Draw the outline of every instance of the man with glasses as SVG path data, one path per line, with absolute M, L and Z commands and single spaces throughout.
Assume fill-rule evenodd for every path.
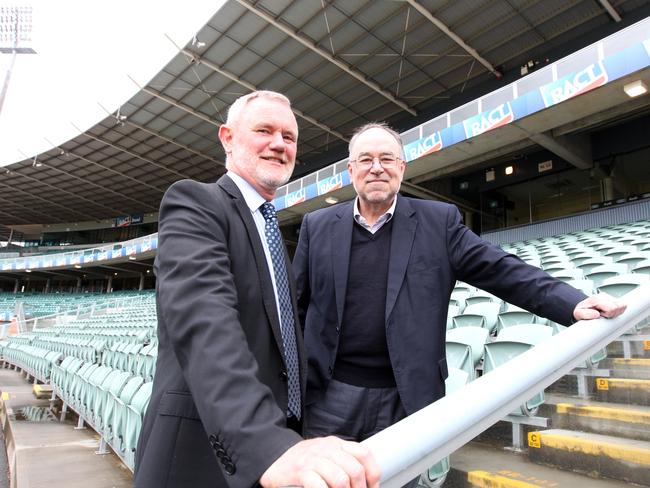
M 590 297 L 481 239 L 464 226 L 457 208 L 445 203 L 407 198 L 398 194 L 406 166 L 399 135 L 385 124 L 371 122 L 357 130 L 350 141 L 348 170 L 357 195 L 355 200 L 313 212 L 304 216 L 293 264 L 297 282 L 298 306 L 309 362 L 305 422 L 306 436 L 334 435 L 350 440 L 363 440 L 442 397 L 447 370 L 445 355 L 446 320 L 449 298 L 456 280 L 461 280 L 488 291 L 509 302 L 567 326 L 576 320 L 618 316 L 626 306 L 606 295 Z

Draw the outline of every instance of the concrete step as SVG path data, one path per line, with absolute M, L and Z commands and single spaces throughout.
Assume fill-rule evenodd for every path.
M 650 340 L 642 338 L 638 338 L 638 340 L 631 340 L 629 343 L 629 347 L 630 357 L 635 358 L 650 358 Z M 625 357 L 623 341 L 617 340 L 609 344 L 606 349 L 607 349 L 608 357 Z M 641 330 L 646 336 L 649 332 L 648 328 Z
M 5 435 L 11 483 L 11 487 L 32 488 L 52 487 L 81 488 L 128 488 L 133 486 L 132 474 L 114 454 L 98 455 L 99 439 L 98 435 L 90 429 L 74 429 L 75 422 L 48 421 L 54 416 L 44 415 L 38 417 L 43 421 L 33 421 L 29 411 L 36 413 L 41 409 L 49 409 L 49 401 L 45 399 L 37 399 L 32 386 L 19 372 L 0 368 L 0 425 Z
M 628 481 L 650 487 L 650 442 L 620 438 L 611 436 L 560 429 L 547 430 L 528 433 L 529 457 L 531 461 L 572 471 L 584 473 L 597 477 Z
M 614 378 L 595 378 L 595 383 L 596 387 L 595 394 L 595 400 L 614 403 L 642 405 L 650 406 L 650 379 Z
M 559 395 L 549 394 L 546 398 L 546 403 L 540 409 L 540 415 L 550 418 L 553 428 L 583 431 L 645 441 L 650 441 L 650 407 L 642 406 L 614 404 Z
M 637 379 L 650 379 L 650 358 L 608 358 L 600 363 L 599 368 L 608 369 L 610 370 L 610 377 Z
M 498 488 L 630 488 L 630 484 L 623 481 L 595 478 L 580 474 L 534 463 L 524 454 L 518 454 L 511 451 L 496 448 L 490 445 L 473 441 L 464 446 L 451 455 L 451 470 L 443 486 L 445 488 L 466 488 L 473 487 Z

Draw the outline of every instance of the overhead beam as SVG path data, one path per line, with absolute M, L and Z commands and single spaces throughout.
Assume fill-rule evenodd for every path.
M 108 172 L 113 173 L 119 176 L 130 180 L 140 185 L 142 185 L 161 193 L 164 193 L 164 189 L 151 185 L 136 178 L 134 178 L 122 172 L 116 170 L 112 168 L 106 166 L 98 162 L 92 160 L 84 156 L 82 156 L 72 151 L 67 151 L 60 147 L 55 147 L 65 154 L 69 155 L 93 165 L 97 166 Z M 95 137 L 84 134 L 92 139 L 97 140 Z
M 275 18 L 252 5 L 245 0 L 235 0 L 241 5 L 248 10 L 283 32 L 290 37 L 328 61 L 373 90 L 388 100 L 414 116 L 418 113 L 411 107 L 375 82 L 371 80 L 365 75 L 355 70 L 350 66 L 314 44 L 311 40 L 300 34 L 294 31 L 285 25 L 277 21 Z
M 450 161 L 435 169 L 411 178 L 407 177 L 411 183 L 416 184 L 437 178 L 441 178 L 446 176 L 472 167 L 491 160 L 505 157 L 523 150 L 536 144 L 527 138 L 522 138 L 521 140 L 507 145 L 501 146 L 491 151 L 483 152 L 479 155 L 456 160 Z M 436 153 L 424 157 L 428 157 L 435 161 Z M 461 146 L 468 143 L 468 141 L 464 141 L 458 144 Z
M 436 17 L 427 9 L 415 0 L 406 0 L 407 3 L 415 9 L 428 20 L 463 49 L 492 73 L 494 74 L 497 79 L 501 79 L 504 75 L 498 70 L 488 61 L 481 56 L 475 49 L 468 45 L 465 41 L 449 28 L 446 24 Z
M 480 210 L 447 196 L 422 187 L 406 181 L 402 181 L 401 186 L 403 188 L 411 194 L 424 199 L 433 199 L 454 204 L 463 209 L 472 212 L 480 213 Z
M 185 145 L 154 131 L 132 121 L 127 118 L 124 122 L 136 128 L 153 136 L 161 139 L 170 144 L 174 145 L 206 160 L 211 161 L 220 165 L 225 166 L 224 162 L 216 159 L 203 153 L 189 147 L 190 146 Z M 182 176 L 185 178 L 190 178 L 182 173 L 176 171 L 166 167 L 165 168 L 169 171 Z
M 34 193 L 31 193 L 6 184 L 1 182 L 0 183 L 0 188 L 6 188 L 12 193 L 17 192 L 36 199 L 43 202 L 48 205 L 58 207 L 66 211 L 83 217 L 84 218 L 96 219 L 98 217 L 87 214 L 88 213 L 79 212 L 70 207 L 48 200 Z M 60 222 L 65 222 L 65 220 L 57 217 L 54 218 Z M 50 214 L 42 214 L 47 216 L 50 218 L 54 217 Z
M 82 200 L 85 202 L 97 207 L 101 207 L 112 212 L 117 212 L 117 215 L 126 213 L 122 211 L 97 202 L 91 199 L 79 195 L 48 183 L 42 179 L 36 178 L 17 171 L 13 169 L 12 174 L 18 175 L 36 183 L 44 185 L 53 189 L 56 191 L 61 192 L 73 198 Z M 66 172 L 45 164 L 44 162 L 43 165 L 56 171 L 58 171 L 68 175 L 71 175 Z M 97 217 L 90 216 L 91 220 Z
M 139 200 L 121 192 L 114 190 L 80 177 L 70 172 L 56 167 L 50 164 L 49 163 L 49 159 L 47 163 L 42 163 L 44 167 L 60 172 L 67 175 L 72 178 L 79 180 L 89 185 L 99 188 L 104 191 L 107 191 L 116 195 L 120 197 L 131 201 L 136 203 L 141 206 L 157 211 L 159 209 L 143 201 Z M 54 156 L 54 159 L 60 159 L 60 156 Z M 91 162 L 82 157 L 81 159 L 87 162 Z
M 137 85 L 139 89 L 152 96 L 159 99 L 164 101 L 175 107 L 208 123 L 218 128 L 221 125 L 213 120 L 208 116 L 204 114 L 200 113 L 189 107 L 153 89 L 148 87 L 142 86 L 133 78 L 129 76 L 130 79 Z
M 211 62 L 201 57 L 197 54 L 187 49 L 182 49 L 182 53 L 191 58 L 191 62 L 199 63 L 205 66 L 231 80 L 243 86 L 251 91 L 256 91 L 260 89 L 252 84 L 242 79 Z M 339 132 L 329 127 L 310 116 L 292 106 L 292 110 L 294 114 L 321 129 L 346 142 L 349 142 L 349 139 Z
M 561 136 L 555 137 L 549 132 L 528 135 L 530 139 L 573 165 L 579 169 L 590 169 L 593 165 L 591 145 L 588 136 L 584 135 Z
M 148 158 L 144 156 L 135 153 L 125 148 L 116 145 L 106 140 L 93 135 L 86 132 L 82 132 L 84 136 L 106 145 L 122 152 L 134 158 L 138 159 L 170 173 L 174 174 L 183 178 L 189 178 L 189 177 L 177 171 L 167 167 Z M 140 183 L 142 181 L 135 179 Z M 123 175 L 129 178 L 131 178 L 126 175 Z
M 621 17 L 615 9 L 610 3 L 609 0 L 599 0 L 599 2 L 615 22 L 621 22 L 622 18 Z

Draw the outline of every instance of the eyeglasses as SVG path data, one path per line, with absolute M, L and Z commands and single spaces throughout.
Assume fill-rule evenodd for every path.
M 391 155 L 383 155 L 385 156 L 377 157 L 364 156 L 354 160 L 349 160 L 349 162 L 354 163 L 361 169 L 370 169 L 373 165 L 376 160 L 382 168 L 393 168 L 397 166 L 400 160 L 401 159 Z

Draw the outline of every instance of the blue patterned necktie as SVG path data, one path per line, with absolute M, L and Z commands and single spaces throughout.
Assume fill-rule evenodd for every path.
M 266 202 L 260 206 L 260 210 L 265 220 L 265 235 L 271 256 L 280 310 L 281 333 L 288 378 L 288 406 L 289 412 L 299 419 L 301 410 L 299 372 L 299 367 L 295 331 L 295 321 L 291 299 L 285 259 L 283 241 L 280 233 L 275 209 L 272 203 Z

